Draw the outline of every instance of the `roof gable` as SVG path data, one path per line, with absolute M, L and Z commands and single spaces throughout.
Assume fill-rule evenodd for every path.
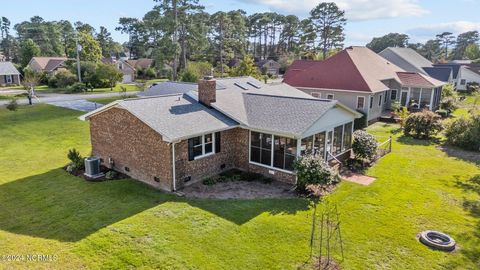
M 414 68 L 416 70 L 408 70 L 408 69 L 405 71 L 416 72 L 422 72 L 423 74 L 423 68 L 428 67 L 433 67 L 433 63 L 424 57 L 414 50 L 410 48 L 394 47 L 389 47 L 380 53 L 383 57 L 383 54 L 387 51 L 391 52 L 396 55 L 402 59 Z M 391 59 L 388 60 L 392 61 Z
M 20 73 L 11 62 L 0 62 L 0 75 L 20 75 Z

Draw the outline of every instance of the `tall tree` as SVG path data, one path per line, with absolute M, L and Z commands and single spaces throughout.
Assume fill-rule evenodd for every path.
M 28 39 L 26 40 L 21 42 L 20 45 L 20 50 L 19 54 L 20 58 L 20 63 L 22 67 L 26 67 L 32 58 L 32 57 L 39 56 L 41 52 L 39 47 L 32 39 Z
M 11 61 L 12 45 L 12 38 L 10 34 L 10 27 L 11 23 L 9 19 L 5 17 L 1 17 L 0 24 L 1 42 L 0 44 L 2 48 L 3 53 L 7 61 Z
M 475 44 L 469 44 L 466 48 L 464 54 L 465 57 L 471 60 L 475 60 L 480 59 L 480 50 L 479 45 Z
M 457 37 L 455 47 L 453 53 L 453 57 L 456 59 L 460 59 L 464 58 L 465 51 L 467 47 L 471 44 L 476 44 L 480 41 L 480 37 L 479 32 L 475 30 L 476 31 L 470 31 L 463 33 L 459 34 Z
M 443 33 L 436 35 L 436 39 L 442 44 L 444 51 L 444 55 L 445 59 L 448 59 L 448 52 L 449 46 L 455 44 L 455 38 L 451 32 L 443 32 Z
M 441 45 L 439 41 L 435 39 L 436 40 L 429 40 L 424 44 L 416 50 L 423 56 L 433 62 L 438 62 L 441 60 L 442 54 L 442 50 Z
M 345 11 L 339 9 L 337 5 L 332 2 L 328 3 L 322 2 L 313 9 L 310 13 L 310 18 L 315 28 L 316 33 L 319 40 L 319 46 L 321 49 L 323 54 L 323 58 L 326 59 L 327 55 L 329 49 L 334 48 L 339 48 L 343 47 L 343 42 L 345 38 L 344 29 L 345 23 L 346 25 Z
M 80 56 L 81 61 L 86 61 L 97 62 L 101 59 L 102 53 L 100 45 L 89 32 L 79 32 L 78 37 L 78 41 L 81 47 Z
M 409 36 L 405 34 L 395 33 L 390 33 L 381 37 L 374 37 L 371 42 L 369 42 L 366 46 L 375 52 L 378 53 L 389 47 L 407 47 L 408 45 Z

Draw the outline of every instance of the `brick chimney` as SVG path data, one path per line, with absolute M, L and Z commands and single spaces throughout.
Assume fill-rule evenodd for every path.
M 205 76 L 203 79 L 199 80 L 198 85 L 198 96 L 199 102 L 209 107 L 211 106 L 211 103 L 216 102 L 216 80 L 212 77 L 214 76 Z

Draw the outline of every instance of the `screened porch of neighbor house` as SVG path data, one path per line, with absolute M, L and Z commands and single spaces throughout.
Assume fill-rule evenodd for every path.
M 406 87 L 402 87 L 401 92 L 399 98 L 401 105 L 403 106 L 420 110 L 423 109 L 428 109 L 433 111 L 439 107 L 441 96 L 441 88 L 424 88 Z
M 249 159 L 249 163 L 269 168 L 289 172 L 294 172 L 293 163 L 298 157 L 310 154 L 316 156 L 322 157 L 326 162 L 350 153 L 352 142 L 353 126 L 353 122 L 349 122 L 332 128 L 328 128 L 314 134 L 306 136 L 300 139 L 291 138 L 283 136 L 255 131 L 250 131 L 250 148 Z

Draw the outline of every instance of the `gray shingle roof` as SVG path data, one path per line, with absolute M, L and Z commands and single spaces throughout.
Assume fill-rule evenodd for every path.
M 0 75 L 20 75 L 20 73 L 11 62 L 0 62 Z
M 434 78 L 443 82 L 448 82 L 450 78 L 450 75 L 453 74 L 452 68 L 448 67 L 424 67 L 423 69 L 427 72 L 430 77 Z
M 385 54 L 386 51 L 390 51 L 392 52 L 412 66 L 416 68 L 416 70 L 409 70 L 409 68 L 404 67 L 398 63 L 398 64 L 394 61 L 389 59 L 390 61 L 404 69 L 407 71 L 416 72 L 422 72 L 423 67 L 433 67 L 432 62 L 425 58 L 414 50 L 410 48 L 390 47 L 383 50 L 385 51 L 380 52 L 380 56 L 381 55 Z
M 187 83 L 167 81 L 168 82 L 161 82 L 144 91 L 139 93 L 138 95 L 141 96 L 145 97 L 152 96 L 167 95 L 176 94 L 186 93 L 195 90 L 197 90 L 198 86 L 198 84 L 194 83 Z
M 177 95 L 163 96 L 147 98 L 129 99 L 118 102 L 119 106 L 127 110 L 160 134 L 164 136 L 166 141 L 174 141 L 201 134 L 223 130 L 236 126 L 237 123 L 214 109 L 208 108 L 189 97 L 182 94 Z
M 263 94 L 244 93 L 243 96 L 246 110 L 248 126 L 254 129 L 266 130 L 278 133 L 285 134 L 300 135 L 304 132 L 320 118 L 324 114 L 330 109 L 336 105 L 336 101 L 292 97 L 261 95 Z

